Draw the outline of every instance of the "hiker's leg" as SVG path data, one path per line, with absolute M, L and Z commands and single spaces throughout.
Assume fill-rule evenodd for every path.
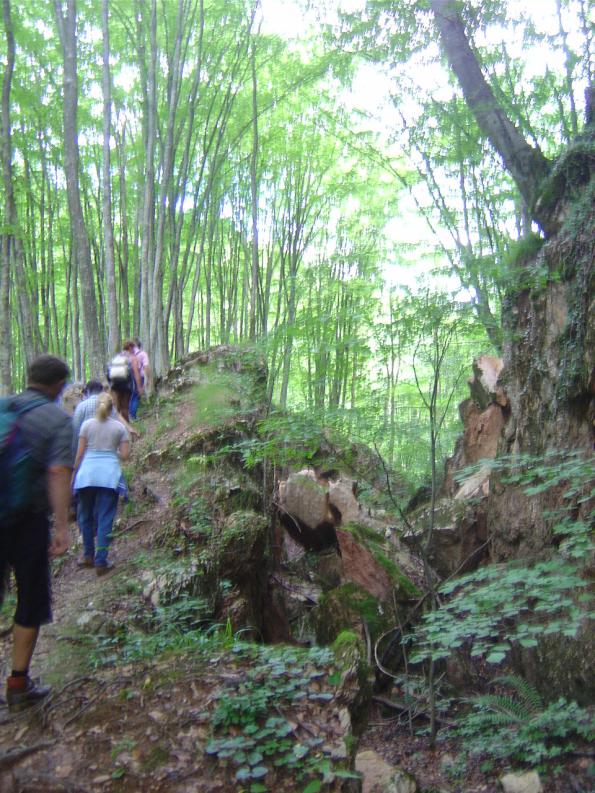
M 95 560 L 96 566 L 107 565 L 108 551 L 111 539 L 112 528 L 117 509 L 118 501 L 118 491 L 107 488 L 97 488 L 98 492 L 97 503 L 98 530 L 97 535 L 97 544 Z
M 85 557 L 93 558 L 95 553 L 95 510 L 96 492 L 99 488 L 87 487 L 77 491 L 78 495 L 78 511 L 77 515 L 83 541 L 83 553 Z
M 120 407 L 118 412 L 128 423 L 130 419 L 129 410 L 131 395 L 130 390 L 120 392 Z
M 140 397 L 139 392 L 135 390 L 131 396 L 130 400 L 129 409 L 129 416 L 132 420 L 136 419 L 137 415 L 138 406 L 140 401 Z
M 26 627 L 19 625 L 15 622 L 13 626 L 12 671 L 28 671 L 39 633 L 39 627 Z
M 23 525 L 22 538 L 25 543 L 28 539 L 31 544 L 22 546 L 14 558 L 13 566 L 15 574 L 17 595 L 17 605 L 14 617 L 13 635 L 12 668 L 16 671 L 26 671 L 31 660 L 41 625 L 51 620 L 51 594 L 50 571 L 48 554 L 49 526 L 45 516 L 36 516 Z

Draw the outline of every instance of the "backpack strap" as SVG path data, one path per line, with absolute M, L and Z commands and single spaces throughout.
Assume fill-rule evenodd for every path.
M 46 404 L 51 404 L 47 397 L 35 397 L 32 399 L 27 401 L 22 404 L 18 404 L 14 399 L 10 403 L 13 410 L 20 416 L 21 416 L 36 408 Z

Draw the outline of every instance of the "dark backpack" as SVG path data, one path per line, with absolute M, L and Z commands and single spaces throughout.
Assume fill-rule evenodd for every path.
M 133 381 L 130 361 L 127 355 L 120 353 L 114 357 L 108 365 L 107 374 L 109 383 L 113 387 L 127 388 L 131 389 Z
M 30 502 L 35 473 L 35 465 L 30 450 L 25 442 L 22 426 L 22 416 L 33 409 L 47 403 L 45 398 L 33 399 L 20 405 L 11 397 L 0 399 L 0 524 L 8 522 L 26 509 Z

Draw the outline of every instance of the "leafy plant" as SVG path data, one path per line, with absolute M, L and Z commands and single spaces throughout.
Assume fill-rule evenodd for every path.
M 591 742 L 595 736 L 595 724 L 592 714 L 578 705 L 563 698 L 546 705 L 534 687 L 522 678 L 515 675 L 497 677 L 494 682 L 503 684 L 510 689 L 510 693 L 492 693 L 479 696 L 470 701 L 474 709 L 461 719 L 453 733 L 462 738 L 466 749 L 471 754 L 482 754 L 497 759 L 507 759 L 530 764 L 539 767 L 548 761 L 555 760 L 575 749 L 577 738 Z
M 344 769 L 334 767 L 321 751 L 322 739 L 313 736 L 299 741 L 294 733 L 296 727 L 281 715 L 283 707 L 304 699 L 330 700 L 335 695 L 330 691 L 309 689 L 311 682 L 325 680 L 333 686 L 337 679 L 332 670 L 333 652 L 317 648 L 304 653 L 292 648 L 273 651 L 269 648 L 237 645 L 236 652 L 254 655 L 254 665 L 243 678 L 221 694 L 211 720 L 215 732 L 224 733 L 208 742 L 205 752 L 239 767 L 234 776 L 239 783 L 252 782 L 251 791 L 265 791 L 269 789 L 264 781 L 267 776 L 273 776 L 276 770 L 289 769 L 296 780 L 307 782 L 305 790 L 320 790 L 322 781 L 331 782 L 336 778 L 354 775 Z
M 446 658 L 453 650 L 466 646 L 473 656 L 485 656 L 488 662 L 497 663 L 503 660 L 515 641 L 524 647 L 536 647 L 540 636 L 556 634 L 574 638 L 583 620 L 595 616 L 589 606 L 592 602 L 582 571 L 582 562 L 588 558 L 592 543 L 587 522 L 576 518 L 577 509 L 594 496 L 595 466 L 592 460 L 574 452 L 551 451 L 538 459 L 527 456 L 493 461 L 493 467 L 501 469 L 506 482 L 520 485 L 527 496 L 536 496 L 555 488 L 562 488 L 562 506 L 545 514 L 552 524 L 552 534 L 560 537 L 560 553 L 544 561 L 530 562 L 523 560 L 485 567 L 442 586 L 439 593 L 447 598 L 437 610 L 427 615 L 413 639 L 417 646 L 411 660 Z

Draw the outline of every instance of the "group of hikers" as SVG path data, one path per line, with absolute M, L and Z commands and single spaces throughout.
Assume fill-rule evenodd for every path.
M 46 697 L 51 690 L 30 678 L 29 669 L 41 626 L 52 620 L 51 603 L 50 560 L 66 553 L 70 543 L 68 524 L 73 505 L 82 538 L 83 551 L 78 566 L 94 569 L 98 576 L 105 575 L 113 565 L 107 558 L 119 497 L 125 488 L 121 465 L 130 455 L 130 438 L 139 435 L 130 424 L 136 417 L 139 402 L 144 394 L 149 371 L 148 358 L 138 340 L 125 342 L 121 353 L 112 360 L 106 371 L 107 387 L 98 379 L 87 382 L 80 402 L 71 418 L 60 405 L 59 399 L 70 375 L 68 365 L 61 359 L 49 354 L 41 355 L 31 362 L 27 371 L 27 388 L 23 393 L 0 400 L 0 607 L 3 602 L 10 571 L 14 573 L 17 600 L 12 632 L 11 673 L 6 680 L 6 700 L 10 710 L 27 707 Z

